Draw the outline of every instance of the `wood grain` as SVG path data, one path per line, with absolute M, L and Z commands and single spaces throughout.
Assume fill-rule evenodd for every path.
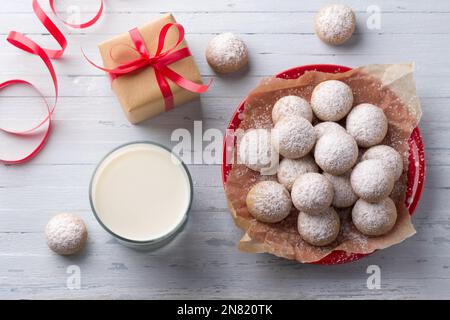
M 324 45 L 313 34 L 312 23 L 315 13 L 326 1 L 271 0 L 179 1 L 114 0 L 108 2 L 105 16 L 96 27 L 82 31 L 66 30 L 71 44 L 64 59 L 55 63 L 61 86 L 61 97 L 55 115 L 55 129 L 46 149 L 33 161 L 21 167 L 0 166 L 0 298 L 12 299 L 151 298 L 263 298 L 288 299 L 347 298 L 364 299 L 423 298 L 450 298 L 450 223 L 448 203 L 450 192 L 450 71 L 449 63 L 450 1 L 388 0 L 366 1 L 346 0 L 357 12 L 358 30 L 350 44 L 336 48 Z M 331 63 L 352 66 L 374 63 L 393 63 L 413 60 L 416 64 L 416 81 L 424 112 L 421 127 L 427 151 L 427 178 L 425 192 L 413 220 L 418 232 L 416 236 L 397 246 L 378 252 L 363 260 L 347 265 L 329 267 L 298 264 L 267 255 L 252 255 L 239 252 L 235 246 L 241 236 L 229 215 L 223 192 L 219 165 L 193 164 L 189 166 L 195 185 L 195 199 L 186 229 L 164 248 L 149 252 L 138 252 L 122 246 L 101 229 L 91 213 L 88 197 L 88 183 L 97 162 L 110 150 L 121 143 L 143 139 L 174 145 L 169 136 L 176 127 L 192 130 L 194 121 L 202 121 L 203 129 L 216 128 L 223 131 L 240 100 L 264 77 L 294 66 L 312 63 Z M 185 25 L 190 46 L 205 79 L 214 78 L 213 87 L 201 99 L 137 126 L 128 125 L 110 88 L 107 77 L 89 66 L 81 57 L 80 46 L 94 59 L 98 59 L 96 43 L 145 22 L 164 12 L 174 12 L 177 19 Z M 86 220 L 90 234 L 87 250 L 80 257 L 64 258 L 55 255 L 46 247 L 43 230 L 49 218 L 62 211 L 76 212 Z M 204 60 L 203 51 L 213 34 L 231 30 L 240 35 L 250 47 L 250 69 L 236 76 L 216 77 Z M 38 60 L 0 41 L 0 80 L 18 76 L 35 81 L 50 97 L 52 93 L 45 69 Z M 39 43 L 54 46 L 51 39 L 33 15 L 29 1 L 7 1 L 0 7 L 0 35 L 3 39 L 13 29 L 27 33 Z M 39 100 L 24 89 L 11 89 L 1 94 L 0 125 L 27 125 L 44 113 Z M 20 142 L 0 134 L 0 156 L 19 152 L 34 141 Z M 368 290 L 366 268 L 371 264 L 379 265 L 382 273 L 381 290 Z M 370 30 L 366 27 L 367 9 L 371 4 L 381 7 L 381 30 Z M 66 285 L 69 265 L 78 265 L 81 269 L 81 290 L 69 290 Z M 87 16 L 95 10 L 97 3 L 91 0 L 83 9 Z M 59 1 L 58 10 L 64 12 L 70 1 Z

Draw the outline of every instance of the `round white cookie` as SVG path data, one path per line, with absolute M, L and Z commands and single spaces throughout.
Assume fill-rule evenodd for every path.
M 248 63 L 248 50 L 244 41 L 232 33 L 226 32 L 216 36 L 212 39 L 210 41 L 207 47 L 205 55 L 208 63 L 216 72 L 224 74 L 235 72 L 245 67 Z
M 283 117 L 291 117 L 298 116 L 302 117 L 311 122 L 313 118 L 313 114 L 312 109 L 310 105 L 306 100 L 302 98 L 297 96 L 289 95 L 290 96 L 285 96 L 279 99 L 275 104 L 272 110 L 272 119 L 275 124 Z
M 252 129 L 247 131 L 239 141 L 238 150 L 238 158 L 240 163 L 255 171 L 261 172 L 266 169 L 269 170 L 274 164 L 278 164 L 278 152 L 272 147 L 270 130 L 264 129 Z
M 353 94 L 351 88 L 343 82 L 336 80 L 329 80 L 319 83 L 313 90 L 311 98 L 311 106 L 315 115 L 322 121 L 338 121 L 345 117 L 351 109 L 353 105 Z
M 287 158 L 294 159 L 302 157 L 308 154 L 314 146 L 316 138 L 314 129 L 310 122 L 302 117 L 284 117 L 276 123 L 272 131 L 272 144 L 275 150 L 276 150 L 283 156 Z
M 329 244 L 336 240 L 340 229 L 340 219 L 335 210 L 331 207 L 329 207 L 319 215 L 311 215 L 304 212 L 299 212 L 297 224 L 298 231 L 303 240 L 312 245 L 317 246 L 324 246 Z
M 349 6 L 341 4 L 330 4 L 320 9 L 316 15 L 315 22 L 315 31 L 318 37 L 327 44 L 336 45 L 341 45 L 351 38 L 356 26 L 356 21 L 354 12 Z
M 254 185 L 250 190 L 246 198 L 246 203 L 249 213 L 258 220 L 263 222 L 270 223 L 278 222 L 284 219 L 289 215 L 292 205 L 291 199 L 288 191 L 280 184 L 274 181 L 263 181 Z
M 321 174 L 317 173 L 305 173 L 296 179 L 293 185 L 291 193 L 292 201 L 295 207 L 300 211 L 310 214 L 320 214 L 332 204 L 334 193 L 333 185 L 327 178 Z
M 393 189 L 395 180 L 392 171 L 386 168 L 383 160 L 373 159 L 363 161 L 356 165 L 351 174 L 350 181 L 354 192 L 361 198 L 369 202 L 377 202 L 389 196 Z
M 317 141 L 314 152 L 315 161 L 323 171 L 335 175 L 340 175 L 346 172 L 352 168 L 356 162 L 358 157 L 358 147 L 354 138 L 346 133 L 336 132 L 335 133 L 325 134 Z
M 382 109 L 374 105 L 366 103 L 355 106 L 346 118 L 346 128 L 348 133 L 353 136 L 360 147 L 367 148 L 381 143 L 388 131 L 388 120 Z
M 45 233 L 48 247 L 56 253 L 62 255 L 72 255 L 82 250 L 86 243 L 88 234 L 86 226 L 83 220 L 77 216 L 69 213 L 63 213 L 55 216 L 48 222 L 45 229 Z
M 397 219 L 397 212 L 396 207 L 391 198 L 385 198 L 380 201 L 375 203 L 371 203 L 367 202 L 362 199 L 358 200 L 352 210 L 352 221 L 356 228 L 362 233 L 369 236 L 378 236 L 388 233 L 394 226 Z

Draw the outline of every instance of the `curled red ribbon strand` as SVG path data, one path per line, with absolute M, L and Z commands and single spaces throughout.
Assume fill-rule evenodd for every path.
M 58 98 L 58 83 L 56 73 L 52 64 L 51 59 L 58 59 L 63 55 L 68 44 L 65 36 L 42 9 L 37 0 L 33 0 L 32 5 L 33 10 L 38 19 L 53 37 L 61 48 L 56 50 L 43 48 L 28 37 L 16 31 L 11 31 L 7 37 L 7 41 L 14 46 L 26 52 L 39 56 L 44 63 L 50 74 L 54 86 L 55 98 L 53 104 L 49 104 L 47 100 L 41 92 L 31 83 L 27 81 L 19 79 L 13 79 L 0 83 L 0 91 L 7 87 L 15 85 L 24 85 L 30 87 L 40 95 L 45 103 L 48 115 L 35 126 L 27 130 L 21 131 L 16 131 L 0 128 L 0 131 L 16 136 L 26 136 L 34 133 L 39 129 L 44 128 L 44 133 L 38 145 L 28 154 L 22 158 L 14 159 L 0 159 L 0 163 L 9 164 L 22 164 L 33 158 L 42 149 L 49 137 L 52 125 L 52 116 L 56 106 Z M 103 0 L 100 0 L 101 5 L 96 15 L 90 20 L 81 24 L 72 24 L 60 18 L 55 9 L 54 0 L 49 0 L 50 7 L 54 15 L 66 25 L 71 27 L 80 29 L 89 27 L 96 23 L 101 17 L 104 7 Z
M 139 54 L 138 58 L 124 63 L 113 69 L 107 69 L 97 65 L 86 57 L 83 53 L 88 62 L 95 67 L 108 73 L 113 80 L 121 76 L 146 67 L 154 67 L 156 80 L 163 96 L 166 110 L 172 109 L 174 106 L 173 94 L 167 79 L 170 80 L 179 86 L 189 91 L 197 93 L 203 93 L 208 90 L 209 85 L 198 84 L 185 78 L 168 67 L 168 65 L 192 55 L 187 47 L 177 50 L 177 47 L 182 43 L 185 33 L 183 26 L 176 23 L 169 23 L 164 25 L 159 34 L 158 45 L 155 54 L 151 55 L 147 49 L 145 42 L 141 34 L 137 28 L 130 30 L 129 33 L 135 47 L 133 49 Z M 170 48 L 163 52 L 168 31 L 172 27 L 176 27 L 178 31 L 178 38 L 175 44 Z M 112 48 L 110 54 L 112 57 Z

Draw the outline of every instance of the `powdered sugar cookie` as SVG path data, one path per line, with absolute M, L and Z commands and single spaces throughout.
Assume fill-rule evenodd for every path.
M 315 161 L 323 171 L 335 175 L 343 174 L 353 167 L 356 162 L 358 155 L 358 147 L 354 138 L 346 133 L 334 132 L 336 133 L 325 134 L 317 141 L 314 152 Z
M 285 116 L 291 117 L 298 116 L 302 117 L 311 122 L 313 118 L 313 113 L 310 104 L 304 99 L 300 97 L 291 95 L 289 96 L 285 96 L 279 99 L 275 104 L 272 110 L 272 118 L 274 123 L 277 123 L 278 120 Z
M 322 121 L 338 121 L 345 117 L 351 109 L 353 104 L 353 94 L 351 88 L 343 82 L 336 80 L 328 80 L 318 84 L 313 90 L 311 98 L 311 106 L 315 115 Z
M 292 201 L 295 207 L 300 211 L 310 214 L 321 214 L 324 210 L 330 206 L 333 200 L 334 192 L 333 186 L 329 180 L 321 174 L 317 173 L 305 173 L 296 179 L 293 185 L 291 193 Z
M 362 233 L 369 236 L 379 236 L 387 233 L 394 227 L 397 217 L 397 212 L 396 207 L 391 198 L 383 198 L 380 202 L 372 203 L 367 202 L 360 198 L 356 203 L 352 211 L 352 217 L 353 223 L 358 230 Z
M 206 50 L 206 58 L 208 63 L 216 72 L 225 74 L 227 73 L 236 72 L 248 64 L 248 52 L 247 47 L 241 39 L 230 32 L 226 32 L 215 36 L 209 43 Z
M 388 128 L 388 121 L 382 109 L 374 105 L 366 103 L 363 103 L 353 108 L 353 109 L 349 114 L 346 120 L 346 126 L 347 132 L 355 138 L 359 146 L 367 148 L 380 143 L 386 135 Z
M 274 181 L 262 181 L 253 186 L 247 195 L 246 202 L 248 210 L 253 217 L 260 221 L 270 223 L 278 222 L 284 219 L 289 215 L 292 205 L 291 199 L 288 191 L 280 184 Z
M 332 45 L 340 45 L 350 39 L 355 29 L 356 23 L 355 15 L 352 9 L 348 6 L 341 4 L 331 4 L 320 9 L 315 18 L 315 32 L 320 39 L 325 42 Z
M 86 226 L 83 220 L 75 215 L 68 213 L 63 213 L 53 217 L 46 226 L 45 231 L 48 247 L 56 253 L 62 255 L 71 255 L 76 253 L 83 249 L 86 243 L 88 234 Z
M 326 122 L 322 122 L 315 125 L 314 128 L 316 135 L 317 140 L 325 134 L 338 132 L 345 133 L 347 133 L 346 132 L 345 128 L 335 122 L 327 121 Z
M 309 153 L 314 146 L 316 139 L 314 129 L 310 122 L 302 117 L 284 117 L 276 123 L 272 131 L 272 143 L 274 148 L 283 156 L 287 158 L 294 159 L 302 157 Z
M 329 207 L 319 215 L 311 215 L 304 212 L 299 212 L 297 224 L 298 231 L 303 240 L 312 245 L 317 246 L 324 246 L 333 242 L 338 236 L 340 228 L 340 220 L 338 215 L 332 207 Z

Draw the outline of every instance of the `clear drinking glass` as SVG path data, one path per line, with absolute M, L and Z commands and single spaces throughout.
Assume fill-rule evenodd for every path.
M 92 211 L 96 219 L 103 228 L 121 243 L 127 246 L 140 249 L 149 249 L 161 247 L 166 244 L 176 236 L 183 228 L 187 220 L 189 211 L 192 205 L 193 195 L 193 185 L 190 173 L 186 165 L 179 157 L 166 147 L 157 143 L 149 141 L 136 141 L 134 142 L 126 143 L 114 149 L 105 156 L 98 164 L 92 175 L 89 188 L 89 198 Z M 95 203 L 93 196 L 94 181 L 99 173 L 99 170 L 105 162 L 123 149 L 138 144 L 149 144 L 171 154 L 177 160 L 187 176 L 189 185 L 189 194 L 188 205 L 181 221 L 169 232 L 160 237 L 143 241 L 130 239 L 124 237 L 111 230 L 102 220 L 95 207 Z

